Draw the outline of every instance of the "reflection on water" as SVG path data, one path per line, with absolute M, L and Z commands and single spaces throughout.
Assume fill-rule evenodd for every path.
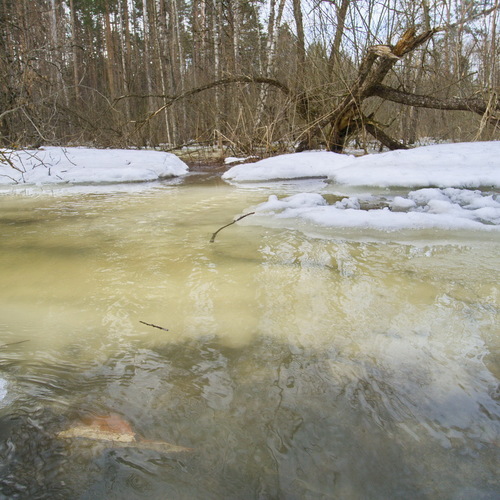
M 497 476 L 500 422 L 499 391 L 499 241 L 474 241 L 474 234 L 431 246 L 420 239 L 411 242 L 344 240 L 333 234 L 314 239 L 294 230 L 238 224 L 222 231 L 213 245 L 208 242 L 213 231 L 269 196 L 264 188 L 240 189 L 211 181 L 159 186 L 130 192 L 0 197 L 0 375 L 1 383 L 0 420 L 0 496 L 4 498 L 294 498 L 497 498 L 500 492 Z M 133 448 L 96 447 L 55 438 L 57 433 L 92 415 L 120 414 L 143 438 L 190 447 L 193 452 L 180 454 Z M 167 332 L 140 324 L 140 320 L 168 328 Z

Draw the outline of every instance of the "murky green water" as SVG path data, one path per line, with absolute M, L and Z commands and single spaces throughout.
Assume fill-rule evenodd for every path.
M 436 241 L 436 234 L 409 234 L 398 244 L 394 235 L 371 241 L 362 234 L 343 235 L 324 230 L 313 237 L 297 230 L 244 223 L 226 228 L 212 245 L 208 239 L 216 229 L 277 191 L 231 187 L 217 180 L 194 177 L 183 183 L 158 185 L 126 192 L 5 194 L 0 197 L 0 377 L 7 380 L 7 394 L 0 404 L 0 498 L 219 499 L 499 498 L 498 464 L 500 439 L 499 237 L 469 233 Z M 97 447 L 56 438 L 56 434 L 91 415 L 121 415 L 142 437 L 192 448 L 192 452 L 170 453 L 134 448 Z M 145 325 L 141 321 L 168 328 L 168 332 Z

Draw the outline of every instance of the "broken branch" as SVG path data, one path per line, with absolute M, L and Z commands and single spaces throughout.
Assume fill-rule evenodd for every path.
M 214 242 L 217 235 L 221 230 L 231 225 L 248 216 L 255 214 L 255 212 L 251 212 L 246 214 L 245 214 L 234 220 L 230 223 L 225 225 L 220 228 L 214 233 L 213 234 L 210 240 L 210 244 Z

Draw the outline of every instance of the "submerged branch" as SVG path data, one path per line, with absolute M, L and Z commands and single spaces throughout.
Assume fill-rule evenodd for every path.
M 246 214 L 245 214 L 234 220 L 232 222 L 221 227 L 215 232 L 213 234 L 210 240 L 210 244 L 214 242 L 217 235 L 221 230 L 231 225 L 248 216 L 255 214 L 255 212 L 251 212 Z
M 0 349 L 6 347 L 10 346 L 24 343 L 29 341 L 29 339 L 26 340 L 18 341 L 4 344 L 0 345 Z
M 143 321 L 138 321 L 142 324 L 155 328 L 165 331 L 169 331 L 168 329 L 154 324 L 145 322 Z

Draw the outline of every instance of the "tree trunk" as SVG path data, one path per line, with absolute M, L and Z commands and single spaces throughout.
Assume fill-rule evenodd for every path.
M 144 41 L 144 63 L 146 83 L 146 87 L 149 94 L 153 93 L 152 92 L 151 62 L 150 45 L 149 13 L 148 8 L 148 0 L 143 0 L 143 7 Z
M 115 86 L 114 64 L 115 56 L 114 44 L 112 34 L 110 15 L 109 6 L 108 1 L 105 1 L 104 8 L 105 6 L 105 11 L 104 15 L 105 19 L 105 39 L 107 55 L 106 62 L 106 70 L 108 79 L 109 96 L 114 97 L 116 91 Z
M 70 14 L 71 34 L 72 56 L 73 82 L 75 94 L 76 101 L 80 101 L 80 91 L 79 87 L 80 83 L 79 72 L 79 65 L 77 45 L 76 20 L 76 13 L 74 5 L 74 0 L 70 0 Z
M 345 22 L 350 1 L 351 0 L 343 0 L 337 12 L 337 25 L 333 44 L 331 50 L 328 63 L 328 70 L 330 78 L 334 75 L 338 65 L 340 56 L 340 48 L 345 26 Z
M 410 144 L 414 144 L 417 139 L 417 130 L 419 115 L 419 109 L 413 106 L 409 110 L 408 115 L 408 127 L 407 142 Z M 416 75 L 412 86 L 414 92 L 419 88 L 423 78 L 426 55 L 425 51 L 422 51 L 419 65 L 418 66 Z M 431 29 L 430 11 L 428 0 L 422 0 L 422 4 L 424 20 L 424 27 L 427 31 Z
M 276 50 L 279 33 L 279 28 L 281 24 L 281 20 L 286 0 L 279 0 L 278 9 L 277 13 L 275 12 L 276 6 L 276 0 L 271 0 L 268 26 L 267 45 L 267 58 L 265 72 L 265 76 L 269 78 L 273 77 L 275 72 Z M 259 127 L 262 122 L 268 95 L 268 86 L 262 86 L 260 93 L 257 112 L 256 127 Z
M 131 57 L 132 53 L 130 36 L 128 0 L 121 0 L 120 19 L 120 34 L 119 32 L 121 49 L 120 51 L 121 55 L 121 83 L 124 93 L 130 93 L 129 77 L 131 65 Z M 127 122 L 131 120 L 131 115 L 130 104 L 127 100 L 125 104 L 125 113 Z
M 221 29 L 222 7 L 221 2 L 217 0 L 213 0 L 213 25 L 214 75 L 216 80 L 220 80 L 221 70 L 221 53 L 220 55 L 221 47 Z M 215 137 L 217 145 L 221 150 L 222 146 L 222 120 L 221 97 L 220 86 L 215 87 Z

